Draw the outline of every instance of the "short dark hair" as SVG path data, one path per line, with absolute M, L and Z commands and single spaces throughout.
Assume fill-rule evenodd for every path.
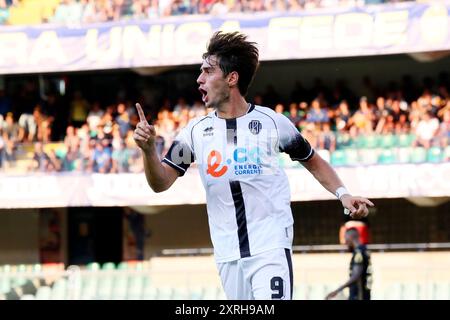
M 218 59 L 220 69 L 222 70 L 225 76 L 234 71 L 239 74 L 238 85 L 239 90 L 242 96 L 246 95 L 249 87 L 253 79 L 259 63 L 259 53 L 255 42 L 246 41 L 247 36 L 238 32 L 226 33 L 219 31 L 214 33 L 209 42 L 207 47 L 207 51 L 202 55 L 203 59 L 207 60 L 210 56 L 215 55 Z

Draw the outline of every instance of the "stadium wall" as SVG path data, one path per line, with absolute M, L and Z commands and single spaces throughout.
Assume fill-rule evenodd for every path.
M 434 206 L 420 207 L 405 199 L 375 199 L 376 208 L 370 212 L 369 220 L 372 243 L 383 244 L 450 243 L 450 202 L 441 203 Z M 162 206 L 158 211 L 154 209 L 153 214 L 145 214 L 146 227 L 151 231 L 151 236 L 145 240 L 145 257 L 149 258 L 165 249 L 212 248 L 205 205 Z M 339 243 L 339 228 L 345 220 L 341 205 L 338 201 L 304 201 L 291 203 L 294 219 L 294 245 L 327 245 Z
M 373 299 L 437 299 L 434 286 L 441 284 L 447 285 L 450 281 L 450 252 L 407 252 L 375 253 L 371 254 L 373 270 Z M 294 282 L 294 299 L 312 299 L 323 300 L 326 294 L 335 289 L 348 279 L 348 271 L 350 259 L 350 253 L 318 253 L 314 254 L 293 254 Z M 151 269 L 153 284 L 158 287 L 209 286 L 220 286 L 220 280 L 217 274 L 216 265 L 212 256 L 194 257 L 167 257 L 155 258 L 151 260 Z M 346 299 L 342 293 L 337 299 Z M 349 293 L 346 289 L 345 295 Z M 179 271 L 182 265 L 182 272 Z
M 39 251 L 39 209 L 22 209 L 11 211 L 0 210 L 0 264 L 16 264 L 27 263 L 32 264 L 40 262 Z

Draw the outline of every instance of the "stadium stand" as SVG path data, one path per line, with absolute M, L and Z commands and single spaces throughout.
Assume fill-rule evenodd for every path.
M 317 150 L 327 150 L 330 154 L 330 162 L 336 166 L 346 166 L 403 163 L 437 163 L 449 161 L 450 111 L 449 82 L 440 82 L 431 92 L 426 88 L 412 92 L 387 92 L 373 103 L 362 97 L 358 105 L 350 104 L 351 108 L 347 116 L 342 118 L 341 104 L 346 100 L 339 100 L 333 104 L 330 98 L 323 98 L 320 102 L 315 98 L 298 103 L 291 101 L 285 105 L 291 105 L 291 112 L 288 116 L 303 134 Z M 64 171 L 113 173 L 130 172 L 142 172 L 143 168 L 139 154 L 132 138 L 132 131 L 137 122 L 136 112 L 130 101 L 119 102 L 104 109 L 97 103 L 85 99 L 79 95 L 67 103 L 72 106 L 82 106 L 84 116 L 65 128 L 65 135 L 55 131 L 54 121 L 61 121 L 61 115 L 51 115 L 51 111 L 41 108 L 47 101 L 37 101 L 29 125 L 23 120 L 24 114 L 19 114 L 17 109 L 13 114 L 11 108 L 19 102 L 13 97 L 3 97 L 10 102 L 9 111 L 3 112 L 0 127 L 3 144 L 0 144 L 0 167 L 6 172 L 53 172 Z M 174 104 L 168 103 L 158 111 L 154 124 L 159 136 L 159 148 L 161 155 L 165 153 L 179 130 L 193 117 L 204 115 L 208 112 L 197 100 L 187 104 L 185 98 L 181 97 Z M 314 103 L 320 111 L 326 111 L 328 120 L 324 124 L 307 115 Z M 282 155 L 279 162 L 286 166 L 297 166 L 288 162 Z M 416 97 L 408 103 L 401 97 L 407 95 Z M 283 114 L 284 103 L 279 102 L 276 109 Z M 325 91 L 314 92 L 314 96 L 324 96 Z M 80 105 L 77 99 L 84 102 Z M 402 110 L 398 109 L 401 104 Z
M 0 23 L 14 25 L 29 25 L 46 23 L 63 24 L 74 24 L 136 19 L 150 19 L 171 16 L 203 14 L 217 15 L 229 13 L 244 12 L 242 13 L 271 11 L 282 12 L 294 12 L 319 8 L 348 7 L 360 7 L 366 5 L 379 4 L 400 1 L 396 0 L 358 0 L 336 1 L 304 0 L 285 1 L 263 0 L 252 1 L 242 0 L 219 0 L 209 1 L 205 0 L 199 1 L 190 0 L 186 1 L 116 0 L 97 1 L 89 0 L 48 0 L 44 1 L 34 0 L 0 0 Z

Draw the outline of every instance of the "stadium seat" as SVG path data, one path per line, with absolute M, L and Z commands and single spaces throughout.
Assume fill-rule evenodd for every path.
M 36 293 L 35 298 L 37 300 L 50 300 L 52 291 L 50 287 L 46 286 L 41 286 L 43 287 L 39 287 Z
M 433 282 L 432 285 L 431 299 L 434 300 L 450 300 L 450 282 Z
M 373 288 L 371 291 L 371 300 L 382 300 L 384 299 L 383 292 L 379 289 Z
M 55 281 L 52 287 L 51 298 L 51 300 L 63 300 L 67 298 L 66 291 L 73 288 L 69 288 L 67 282 L 68 282 L 66 278 L 62 278 Z
M 98 283 L 97 276 L 92 273 L 86 273 L 82 275 L 81 280 L 81 294 L 80 299 L 84 300 L 88 300 L 97 299 L 97 289 Z
M 391 149 L 383 149 L 380 153 L 378 160 L 378 163 L 381 164 L 389 164 L 396 163 L 397 161 L 395 152 Z
M 88 263 L 86 266 L 87 269 L 93 271 L 97 271 L 101 269 L 100 266 L 100 264 L 96 262 L 91 262 L 93 263 Z
M 359 155 L 358 150 L 351 148 L 349 148 L 344 150 L 345 160 L 347 165 L 356 165 L 360 164 Z
M 413 142 L 415 139 L 415 135 L 413 134 L 401 134 L 397 136 L 397 143 L 398 147 L 411 147 Z
M 55 152 L 56 156 L 60 158 L 60 159 L 64 159 L 64 157 L 65 157 L 67 153 L 67 149 L 64 147 L 59 147 L 55 149 Z
M 104 263 L 102 266 L 102 270 L 115 270 L 116 268 L 115 264 L 111 262 L 106 262 L 108 263 Z
M 129 277 L 128 282 L 127 295 L 127 299 L 134 300 L 140 299 L 143 293 L 144 287 L 144 282 L 145 280 L 143 275 L 139 274 L 131 274 Z
M 9 9 L 7 8 L 0 8 L 0 24 L 4 24 L 9 18 Z
M 439 147 L 431 147 L 427 152 L 427 162 L 434 163 L 440 163 L 443 159 L 443 150 Z
M 114 276 L 111 271 L 103 271 L 98 277 L 98 281 L 97 298 L 100 300 L 110 300 L 113 292 L 114 280 Z
M 419 283 L 404 283 L 402 286 L 402 290 L 401 299 L 404 300 L 417 300 L 421 299 L 421 287 Z
M 389 148 L 389 149 L 394 147 L 396 145 L 397 141 L 397 139 L 395 135 L 391 134 L 384 134 L 386 135 L 382 135 L 379 137 L 380 147 L 385 149 Z
M 189 289 L 189 299 L 192 300 L 202 300 L 204 295 L 204 288 L 200 286 L 190 286 Z
M 304 284 L 300 284 L 298 285 L 294 285 L 293 296 L 293 300 L 306 300 L 307 298 L 307 286 Z
M 206 300 L 215 300 L 217 299 L 220 288 L 219 288 L 215 286 L 208 286 L 204 288 L 204 292 L 203 299 Z
M 24 285 L 27 281 L 27 278 L 24 272 L 18 272 L 11 275 L 10 279 L 11 283 L 11 287 L 15 287 Z
M 426 162 L 427 158 L 427 151 L 425 148 L 421 147 L 416 147 L 412 149 L 410 157 L 410 162 L 418 164 L 418 163 L 422 163 Z
M 356 147 L 355 142 L 350 136 L 349 134 L 336 133 L 336 145 L 337 149 L 341 149 L 352 148 Z
M 308 300 L 324 300 L 326 296 L 328 293 L 326 289 L 326 285 L 324 284 L 310 284 L 309 286 L 308 284 L 307 299 Z
M 147 300 L 156 300 L 158 297 L 158 290 L 156 287 L 152 286 L 145 286 L 144 289 L 142 299 Z
M 397 163 L 403 163 L 401 164 L 409 163 L 410 161 L 410 157 L 412 150 L 412 148 L 410 147 L 403 147 L 399 148 L 396 148 L 395 150 Z
M 342 166 L 347 164 L 347 163 L 344 151 L 342 150 L 336 150 L 331 154 L 330 163 L 334 166 Z
M 8 274 L 4 273 L 0 275 L 0 294 L 6 293 L 10 291 L 11 289 L 11 284 L 10 277 Z
M 128 263 L 127 261 L 123 261 L 119 263 L 117 267 L 118 270 L 128 270 L 129 266 L 128 267 Z
M 127 295 L 128 278 L 128 274 L 123 272 L 120 273 L 115 275 L 113 285 L 111 298 L 114 300 L 122 300 L 126 299 Z
M 157 299 L 160 300 L 170 300 L 173 298 L 174 292 L 174 287 L 164 285 L 166 286 L 162 286 L 158 287 L 158 294 Z
M 223 289 L 221 287 L 218 293 L 217 300 L 227 300 L 226 294 L 225 293 Z
M 32 267 L 33 274 L 34 273 L 38 273 L 42 272 L 43 268 L 41 264 L 34 264 Z
M 183 286 L 184 287 L 175 287 L 173 293 L 172 299 L 175 300 L 185 300 L 189 299 L 189 292 L 187 288 Z
M 443 151 L 443 161 L 450 161 L 450 145 L 448 146 L 446 146 Z
M 379 143 L 380 141 L 379 136 L 374 134 L 370 134 L 366 135 L 367 134 L 360 134 L 356 139 L 356 147 L 360 149 L 364 149 L 368 148 L 371 149 L 379 147 Z
M 361 163 L 365 165 L 373 165 L 378 163 L 378 158 L 379 150 L 377 149 L 360 149 L 359 152 Z
M 402 284 L 400 283 L 396 283 L 392 284 L 385 289 L 385 291 L 383 299 L 386 300 L 400 300 L 402 296 Z

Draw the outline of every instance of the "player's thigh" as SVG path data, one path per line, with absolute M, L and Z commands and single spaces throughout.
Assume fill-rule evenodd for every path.
M 247 300 L 252 298 L 251 286 L 249 282 L 244 277 L 241 265 L 239 261 L 230 261 L 232 262 L 217 263 L 217 265 L 223 288 L 225 292 L 227 299 L 232 300 Z
M 290 250 L 286 249 L 275 249 L 259 261 L 260 266 L 255 266 L 255 270 L 252 276 L 252 280 L 251 282 L 254 299 L 259 300 L 269 300 L 273 299 L 278 300 L 292 300 L 292 290 L 293 278 L 291 254 Z

